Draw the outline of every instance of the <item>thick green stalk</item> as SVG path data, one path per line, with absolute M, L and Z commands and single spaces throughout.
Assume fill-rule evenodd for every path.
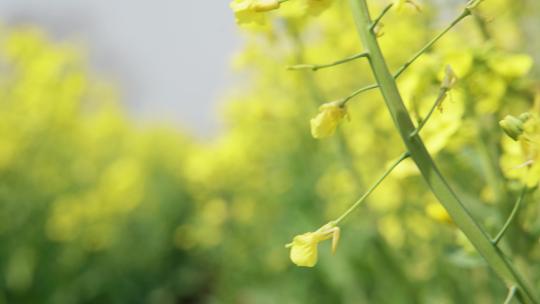
M 369 53 L 370 64 L 373 72 L 394 122 L 412 158 L 422 175 L 434 194 L 446 209 L 455 223 L 463 232 L 495 272 L 505 283 L 508 287 L 517 286 L 518 290 L 518 297 L 525 303 L 538 303 L 535 297 L 500 250 L 493 244 L 488 236 L 473 218 L 443 177 L 433 161 L 421 139 L 418 135 L 411 137 L 410 134 L 414 132 L 415 128 L 401 97 L 394 78 L 388 68 L 376 37 L 370 30 L 372 24 L 367 5 L 366 0 L 349 0 L 357 28 L 365 50 Z

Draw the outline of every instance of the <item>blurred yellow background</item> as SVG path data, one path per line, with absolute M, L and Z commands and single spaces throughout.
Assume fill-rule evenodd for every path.
M 472 303 L 499 303 L 507 291 L 443 212 L 412 164 L 404 162 L 342 226 L 342 239 L 334 257 L 323 243 L 316 268 L 298 268 L 291 263 L 285 245 L 294 235 L 313 230 L 344 212 L 404 149 L 377 91 L 356 97 L 347 107 L 352 121 L 342 123 L 335 137 L 319 141 L 310 137 L 309 120 L 322 102 L 338 99 L 373 80 L 366 63 L 361 60 L 315 73 L 287 71 L 284 66 L 301 62 L 327 63 L 356 53 L 361 49 L 346 2 L 336 0 L 332 7 L 317 18 L 304 16 L 291 8 L 280 14 L 270 14 L 268 28 L 242 30 L 244 46 L 232 60 L 235 76 L 219 110 L 224 126 L 212 139 L 202 139 L 169 123 L 142 124 L 127 113 L 119 85 L 94 71 L 79 43 L 55 39 L 36 25 L 0 27 L 0 303 Z M 532 40 L 538 33 L 539 7 L 535 1 L 489 0 L 482 7 L 480 17 L 466 20 L 405 73 L 398 84 L 413 117 L 419 121 L 436 97 L 445 65 L 451 64 L 460 81 L 422 133 L 430 151 L 474 215 L 490 234 L 495 234 L 505 220 L 520 187 L 520 173 L 513 170 L 520 162 L 519 148 L 503 135 L 496 123 L 506 115 L 538 110 L 538 65 L 533 63 L 540 49 Z M 412 9 L 386 16 L 381 44 L 393 70 L 398 67 L 458 14 L 463 3 L 432 4 L 424 0 L 421 14 Z M 531 194 L 503 245 L 535 290 L 540 290 L 540 231 L 538 191 Z M 191 60 L 213 67 L 203 56 Z M 200 100 L 184 100 L 191 107 L 196 107 Z M 206 37 L 184 37 L 185 43 Z M 380 10 L 383 4 L 372 2 L 373 9 Z

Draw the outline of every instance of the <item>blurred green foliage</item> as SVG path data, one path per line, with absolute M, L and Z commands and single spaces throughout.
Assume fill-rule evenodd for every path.
M 241 77 L 223 110 L 227 132 L 210 142 L 199 142 L 169 127 L 140 127 L 125 116 L 112 87 L 90 74 L 81 51 L 71 44 L 52 42 L 38 29 L 0 29 L 0 303 L 490 303 L 501 302 L 506 291 L 452 224 L 441 220 L 430 206 L 437 204 L 411 163 L 404 163 L 373 195 L 368 202 L 342 225 L 342 241 L 334 257 L 323 247 L 318 265 L 312 269 L 300 269 L 290 263 L 285 245 L 293 235 L 312 230 L 343 212 L 403 149 L 381 99 L 376 91 L 355 98 L 348 108 L 352 121 L 343 123 L 336 136 L 319 142 L 310 137 L 309 119 L 316 114 L 318 104 L 344 96 L 372 80 L 363 60 L 315 73 L 285 71 L 284 65 L 302 62 L 324 63 L 354 54 L 360 47 L 346 4 L 338 1 L 318 18 L 306 18 L 292 8 L 275 17 L 267 28 L 246 34 L 246 47 L 233 62 Z M 503 145 L 509 145 L 496 123 L 507 114 L 517 114 L 532 109 L 539 85 L 528 76 L 533 60 L 518 51 L 525 43 L 520 18 L 528 13 L 528 2 L 505 0 L 486 1 L 480 18 L 467 20 L 403 75 L 398 84 L 415 119 L 420 119 L 435 99 L 445 65 L 450 63 L 460 80 L 441 110 L 436 112 L 422 134 L 441 168 L 464 198 L 473 214 L 493 236 L 505 220 L 520 187 L 519 178 L 505 160 Z M 440 29 L 447 15 L 458 11 L 456 7 L 439 8 L 425 4 L 421 14 L 412 10 L 385 16 L 384 36 L 379 39 L 393 68 L 397 68 Z M 529 195 L 517 222 L 503 242 L 503 249 L 515 260 L 535 290 L 540 289 L 540 224 L 537 192 Z

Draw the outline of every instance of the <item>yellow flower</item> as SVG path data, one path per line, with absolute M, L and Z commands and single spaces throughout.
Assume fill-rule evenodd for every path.
M 336 128 L 341 119 L 343 119 L 347 114 L 346 108 L 341 104 L 341 101 L 335 101 L 337 102 L 326 103 L 320 106 L 318 115 L 310 121 L 311 129 L 312 136 L 319 139 L 328 137 L 334 134 Z
M 290 258 L 295 265 L 302 267 L 313 267 L 317 263 L 318 255 L 318 243 L 325 240 L 332 238 L 332 254 L 336 250 L 339 239 L 340 233 L 339 227 L 335 227 L 333 223 L 328 223 L 316 231 L 302 234 L 294 237 L 292 243 L 286 245 L 287 248 L 291 248 L 290 254 Z
M 251 24 L 249 23 L 263 24 L 265 20 L 265 16 L 260 12 L 265 12 L 279 8 L 280 4 L 279 0 L 235 0 L 230 3 L 230 8 L 234 11 L 237 23 L 240 24 Z

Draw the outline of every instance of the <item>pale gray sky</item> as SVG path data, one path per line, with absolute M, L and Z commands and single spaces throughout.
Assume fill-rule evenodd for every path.
M 135 117 L 145 120 L 170 122 L 178 126 L 184 126 L 196 134 L 209 135 L 217 128 L 215 104 L 230 78 L 228 61 L 239 44 L 239 40 L 227 0 L 161 0 L 153 1 L 131 0 L 0 0 L 0 22 L 7 24 L 34 24 L 44 28 L 60 40 L 73 39 L 87 46 L 92 64 L 97 73 L 116 80 L 123 96 L 123 101 Z

